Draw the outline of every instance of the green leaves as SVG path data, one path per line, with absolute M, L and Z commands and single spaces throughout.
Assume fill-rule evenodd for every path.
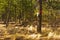
M 29 19 L 29 18 L 33 19 L 35 17 L 35 13 L 37 12 L 34 12 L 38 10 L 37 7 L 37 1 L 35 0 L 0 0 L 0 13 L 1 17 L 0 15 L 1 18 L 3 14 L 5 18 L 5 19 L 9 18 L 9 20 L 13 18 L 14 20 L 23 18 L 24 19 Z M 19 17 L 19 18 L 18 19 L 18 17 Z
M 56 25 L 58 25 L 59 21 L 57 20 L 60 20 L 59 17 L 60 19 L 60 11 L 59 13 L 60 9 L 60 2 L 59 1 L 51 0 L 52 1 L 48 0 L 48 2 L 43 1 L 43 11 L 42 18 L 43 22 L 46 22 L 47 20 L 48 24 L 52 25 L 50 26 Z M 55 27 L 56 26 L 54 26 L 54 27 Z

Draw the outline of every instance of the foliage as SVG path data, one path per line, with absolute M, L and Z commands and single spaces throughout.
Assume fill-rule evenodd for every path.
M 15 21 L 19 20 L 20 22 L 21 18 L 23 20 L 27 20 L 31 21 L 31 20 L 35 19 L 35 13 L 37 5 L 36 3 L 38 2 L 35 0 L 0 0 L 0 20 L 1 18 L 4 22 L 4 23 L 8 24 L 8 22 L 13 21 L 17 22 Z

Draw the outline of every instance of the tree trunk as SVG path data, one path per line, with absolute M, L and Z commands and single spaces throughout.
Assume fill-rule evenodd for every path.
M 42 23 L 41 25 L 42 21 L 42 0 L 39 0 L 40 10 L 39 11 L 38 20 L 39 18 L 38 22 L 39 22 L 37 29 L 37 32 L 40 33 L 41 33 L 41 27 Z

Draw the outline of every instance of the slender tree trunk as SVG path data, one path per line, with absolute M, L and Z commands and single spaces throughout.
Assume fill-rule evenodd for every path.
M 42 21 L 42 0 L 39 0 L 40 9 L 39 12 L 40 10 L 38 17 L 39 21 L 38 19 L 39 23 L 37 28 L 37 32 L 40 33 L 41 33 L 41 29 Z
M 15 7 L 15 15 L 14 13 L 15 17 L 15 24 L 17 19 L 16 12 L 16 4 Z
M 6 27 L 8 27 L 10 18 L 11 9 L 10 11 L 11 4 L 11 1 L 8 0 L 8 7 L 6 9 Z

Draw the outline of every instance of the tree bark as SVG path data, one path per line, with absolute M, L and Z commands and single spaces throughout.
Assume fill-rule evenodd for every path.
M 39 18 L 38 22 L 39 22 L 37 29 L 37 32 L 40 33 L 41 33 L 41 29 L 42 21 L 42 0 L 39 0 L 40 9 L 39 11 L 38 20 Z

